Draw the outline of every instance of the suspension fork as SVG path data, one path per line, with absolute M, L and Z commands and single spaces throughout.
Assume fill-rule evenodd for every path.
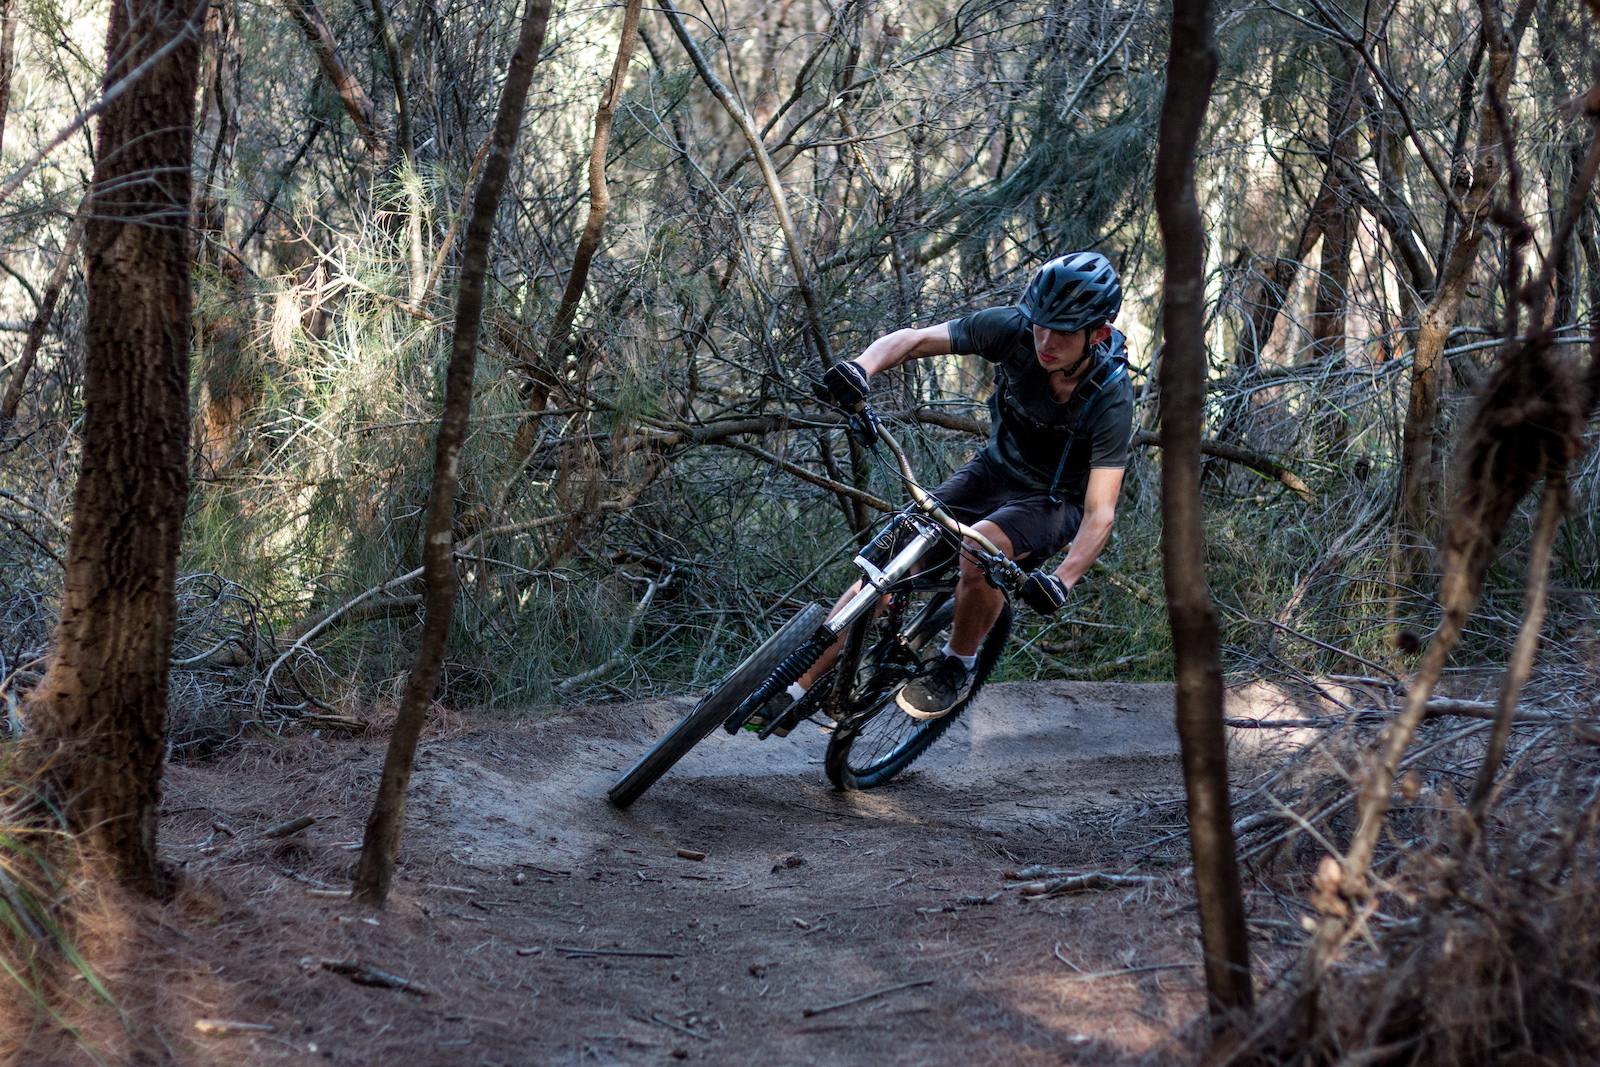
M 724 730 L 735 734 L 762 705 L 794 682 L 849 628 L 877 605 L 883 594 L 910 572 L 922 554 L 942 537 L 942 531 L 919 522 L 912 524 L 917 533 L 880 569 L 862 554 L 857 556 L 854 561 L 865 575 L 861 590 L 834 616 L 822 624 L 810 639 L 781 663 L 771 676 L 752 692 L 724 722 Z M 857 656 L 861 638 L 854 637 Z

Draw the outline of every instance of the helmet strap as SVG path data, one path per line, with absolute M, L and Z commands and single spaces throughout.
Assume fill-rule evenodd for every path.
M 1050 373 L 1062 373 L 1066 378 L 1071 379 L 1088 359 L 1092 356 L 1094 347 L 1089 340 L 1089 327 L 1085 327 L 1082 331 L 1084 335 L 1084 348 L 1083 353 L 1078 360 L 1068 368 L 1059 368 Z

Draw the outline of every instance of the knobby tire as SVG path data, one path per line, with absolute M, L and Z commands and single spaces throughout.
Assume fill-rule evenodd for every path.
M 620 809 L 628 807 L 741 704 L 793 652 L 812 636 L 827 614 L 822 605 L 813 603 L 802 609 L 716 685 L 698 705 L 656 742 L 607 793 L 611 803 Z
M 944 716 L 919 723 L 889 754 L 873 758 L 852 759 L 852 751 L 863 732 L 883 715 L 903 716 L 907 722 L 916 723 L 895 702 L 898 687 L 879 699 L 868 693 L 864 701 L 848 700 L 848 706 L 837 709 L 843 714 L 830 740 L 825 757 L 825 772 L 838 790 L 863 790 L 881 786 L 906 769 L 952 726 L 969 704 L 975 699 L 1004 652 L 1012 624 L 1012 611 L 1008 604 L 980 647 L 973 684 L 967 695 Z M 910 638 L 920 637 L 925 641 L 950 624 L 951 608 L 947 605 L 922 625 L 930 633 L 908 634 Z M 858 656 L 847 661 L 841 656 L 838 678 L 854 677 Z M 865 642 L 854 632 L 850 642 L 858 651 Z M 864 631 L 871 623 L 865 619 L 855 625 Z

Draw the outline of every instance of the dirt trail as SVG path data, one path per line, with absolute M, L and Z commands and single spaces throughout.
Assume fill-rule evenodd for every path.
M 1174 886 L 1026 900 L 1002 874 L 1030 864 L 1120 871 L 1150 842 L 1178 837 L 1170 862 L 1182 861 L 1181 784 L 1169 686 L 1054 682 L 996 685 L 914 769 L 875 793 L 836 794 L 820 769 L 825 739 L 810 725 L 768 742 L 716 733 L 625 813 L 607 805 L 603 793 L 643 748 L 691 705 L 688 700 L 588 708 L 539 722 L 461 727 L 427 741 L 418 762 L 399 876 L 387 911 L 376 914 L 308 894 L 308 888 L 346 884 L 382 750 L 375 742 L 302 740 L 214 765 L 173 768 L 163 841 L 174 861 L 188 863 L 189 886 L 150 946 L 193 962 L 167 974 L 176 993 L 149 1010 L 182 1060 L 361 1064 L 798 1063 L 802 1064 L 1128 1063 L 1162 1047 L 1201 1008 L 1192 911 Z M 429 987 L 427 997 L 356 985 L 317 966 L 321 959 L 356 958 Z M 191 1029 L 200 1015 L 271 1023 L 274 1034 L 208 1040 Z M 303 835 L 280 842 L 251 841 L 249 832 L 302 813 L 326 817 Z M 242 844 L 207 837 L 218 819 L 238 830 Z M 892 992 L 808 1017 L 809 1010 L 894 987 Z

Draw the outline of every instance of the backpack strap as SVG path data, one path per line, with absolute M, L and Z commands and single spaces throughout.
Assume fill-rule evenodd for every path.
M 1120 380 L 1128 378 L 1128 362 L 1125 349 L 1117 343 L 1111 351 L 1088 376 L 1079 388 L 1089 387 L 1090 391 L 1063 447 L 1049 491 L 1049 502 L 1059 505 L 1065 501 L 1059 491 L 1069 452 L 1110 397 L 1110 387 Z

